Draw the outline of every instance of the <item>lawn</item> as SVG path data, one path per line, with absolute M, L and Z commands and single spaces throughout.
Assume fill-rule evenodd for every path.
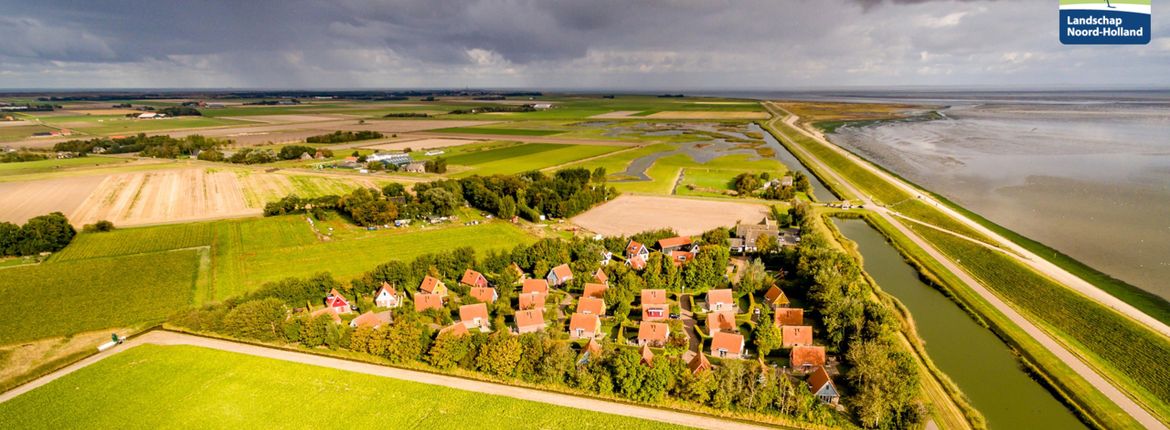
M 196 347 L 141 345 L 106 359 L 0 405 L 0 421 L 8 423 L 6 427 L 28 429 L 84 428 L 319 428 L 339 426 L 347 428 L 535 428 L 541 429 L 564 428 L 678 428 L 667 424 L 619 416 L 370 375 Z
M 162 321 L 176 311 L 191 305 L 201 250 L 186 250 L 109 258 L 102 258 L 8 268 L 0 270 L 0 316 L 0 345 L 112 327 L 123 327 L 145 322 Z
M 617 151 L 623 148 L 619 146 L 547 144 L 531 143 L 463 153 L 447 158 L 449 165 L 468 166 L 472 168 L 450 175 L 457 177 L 473 175 L 511 174 L 534 170 L 539 170 Z
M 120 158 L 93 156 L 64 159 L 52 159 L 33 161 L 6 163 L 0 163 L 0 176 L 16 175 L 38 173 L 51 172 L 64 169 L 83 167 L 90 167 L 109 164 L 122 163 L 127 163 L 134 160 L 126 158 Z
M 517 129 L 507 128 L 475 127 L 454 127 L 432 130 L 430 132 L 441 133 L 457 133 L 480 134 L 503 135 L 534 136 L 547 136 L 562 133 L 562 130 Z

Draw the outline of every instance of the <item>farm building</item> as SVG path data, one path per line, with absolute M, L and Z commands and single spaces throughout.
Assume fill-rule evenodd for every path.
M 425 168 L 426 164 L 423 162 L 411 162 L 402 167 L 403 171 L 411 173 L 425 173 L 426 169 Z
M 711 349 L 711 355 L 716 357 L 736 359 L 741 357 L 744 352 L 744 339 L 742 335 L 728 332 L 721 332 L 712 334 Z
M 660 347 L 664 346 L 670 334 L 670 330 L 668 324 L 646 321 L 642 321 L 640 324 L 637 340 L 639 346 L 649 346 Z
M 400 167 L 407 165 L 413 162 L 409 154 L 401 153 L 383 153 L 377 154 L 367 155 L 366 160 L 368 163 L 379 162 L 388 165 L 394 165 Z
M 600 318 L 595 314 L 590 314 L 576 313 L 571 317 L 570 324 L 570 339 L 576 339 L 593 338 L 601 333 L 602 326 Z

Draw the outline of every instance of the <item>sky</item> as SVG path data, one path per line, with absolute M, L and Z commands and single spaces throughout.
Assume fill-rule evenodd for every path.
M 0 89 L 65 88 L 455 88 L 772 89 L 776 90 L 911 87 L 1031 88 L 1170 88 L 1170 10 L 1163 14 L 1154 3 L 1151 44 L 1133 46 L 1067 46 L 1059 44 L 1057 0 L 821 0 L 581 1 L 467 0 L 373 1 L 361 0 L 113 1 L 0 0 Z

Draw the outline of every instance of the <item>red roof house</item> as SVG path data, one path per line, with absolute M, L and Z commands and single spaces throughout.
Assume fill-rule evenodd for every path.
M 544 330 L 545 324 L 543 309 L 531 309 L 525 310 L 517 311 L 514 317 L 517 333 L 522 334 L 535 332 Z
M 444 283 L 438 279 L 430 276 L 425 276 L 420 286 L 420 291 L 429 294 L 434 294 L 438 295 L 442 298 L 446 298 L 448 294 L 448 290 Z
M 473 304 L 460 306 L 459 311 L 460 320 L 467 329 L 478 329 L 482 332 L 486 332 L 490 331 L 490 322 L 488 310 L 486 304 L 482 303 Z
M 529 294 L 533 293 L 548 294 L 549 290 L 549 282 L 545 279 L 528 279 L 523 281 L 522 288 L 522 294 Z
M 774 308 L 781 308 L 786 306 L 789 304 L 789 300 L 781 289 L 777 286 L 773 285 L 765 294 L 765 301 Z
M 419 293 L 414 295 L 414 307 L 417 312 L 421 312 L 430 309 L 442 310 L 443 306 L 443 302 L 442 297 L 437 294 Z
M 688 369 L 694 374 L 698 374 L 698 373 L 711 370 L 712 365 L 711 364 L 704 353 L 700 350 L 688 363 Z
M 370 327 L 374 329 L 390 324 L 392 322 L 391 311 L 387 310 L 382 312 L 375 313 L 371 311 L 363 314 L 354 319 L 350 322 L 350 326 L 355 328 L 360 327 Z
M 591 339 L 601 333 L 602 327 L 600 318 L 595 314 L 588 314 L 576 313 L 571 317 L 570 324 L 570 339 Z
M 635 241 L 630 241 L 627 246 L 625 252 L 625 256 L 628 260 L 636 257 L 640 257 L 644 262 L 649 256 L 649 251 L 647 247 L 640 243 Z
M 479 301 L 485 303 L 492 303 L 498 298 L 498 294 L 495 288 L 489 287 L 472 287 L 470 290 L 469 295 Z
M 574 278 L 568 264 L 561 264 L 551 269 L 546 277 L 550 285 L 560 286 Z
M 692 240 L 688 237 L 680 236 L 678 237 L 667 238 L 658 241 L 658 246 L 663 253 L 670 253 L 673 251 L 680 251 L 693 252 L 693 245 Z
M 484 288 L 488 286 L 488 282 L 482 273 L 468 268 L 464 273 L 459 283 L 473 287 L 477 287 Z
M 642 289 L 641 295 L 642 319 L 646 321 L 654 321 L 663 320 L 668 317 L 669 308 L 666 297 L 666 290 L 662 289 Z
M 325 306 L 331 308 L 338 314 L 346 314 L 352 312 L 349 302 L 335 289 L 331 289 L 325 299 Z
M 637 339 L 640 346 L 647 346 L 662 347 L 666 342 L 669 337 L 670 331 L 668 324 L 646 321 L 642 321 L 640 325 Z
M 810 387 L 810 392 L 823 402 L 828 404 L 835 405 L 839 402 L 839 394 L 835 387 L 831 377 L 828 373 L 824 366 L 818 366 L 810 375 L 807 381 Z
M 590 283 L 586 283 L 584 287 L 584 291 L 581 297 L 590 297 L 600 299 L 604 299 L 605 292 L 608 288 L 605 284 Z
M 716 289 L 707 291 L 706 299 L 707 307 L 709 312 L 728 311 L 734 311 L 736 306 L 731 289 Z
M 605 315 L 605 305 L 603 300 L 591 297 L 579 297 L 577 311 L 578 313 L 589 314 L 600 316 Z
M 782 343 L 782 347 L 807 346 L 812 346 L 812 327 L 808 326 L 782 326 L 781 329 Z
M 824 365 L 826 360 L 825 351 L 824 347 L 818 346 L 798 346 L 792 348 L 790 352 L 790 365 L 794 368 L 802 368 L 805 370 L 811 370 L 812 367 Z
M 334 323 L 340 324 L 342 320 L 337 311 L 333 308 L 328 306 L 312 312 L 309 317 L 316 318 L 322 315 L 328 315 L 328 317 L 332 319 Z
M 521 294 L 519 297 L 519 309 L 523 310 L 534 309 L 543 309 L 546 303 L 547 294 L 537 293 L 531 293 L 527 294 Z
M 717 357 L 735 359 L 740 358 L 744 350 L 744 339 L 742 335 L 728 332 L 719 332 L 712 335 L 711 355 Z
M 628 266 L 635 270 L 641 270 L 645 269 L 647 263 L 646 258 L 640 255 L 636 255 L 627 259 L 626 264 Z
M 775 310 L 774 315 L 774 324 L 778 327 L 790 325 L 803 325 L 803 308 L 780 308 Z
M 734 332 L 737 331 L 736 314 L 732 311 L 723 311 L 719 312 L 712 312 L 708 313 L 706 319 L 707 329 L 710 335 L 722 331 Z
M 604 271 L 600 268 L 595 272 L 592 279 L 598 283 L 607 285 L 608 281 L 608 277 Z

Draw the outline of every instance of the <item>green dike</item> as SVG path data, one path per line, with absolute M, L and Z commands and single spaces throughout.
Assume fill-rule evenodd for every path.
M 35 429 L 80 428 L 124 428 L 128 422 L 139 428 L 267 428 L 274 427 L 317 428 L 335 426 L 342 421 L 347 428 L 411 427 L 416 428 L 626 428 L 630 429 L 683 428 L 663 423 L 395 379 L 190 346 L 141 345 L 118 354 L 1 404 L 0 421 L 12 428 Z
M 925 282 L 937 288 L 955 302 L 978 322 L 987 327 L 1016 353 L 1024 366 L 1043 384 L 1084 421 L 1097 428 L 1124 429 L 1139 429 L 1144 428 L 1113 402 L 1011 321 L 1001 312 L 969 288 L 953 274 L 884 219 L 867 212 L 863 217 L 867 222 L 881 232 L 912 266 L 918 270 Z
M 1038 322 L 1049 332 L 1054 334 L 1098 369 L 1128 388 L 1129 392 L 1163 421 L 1168 421 L 1167 413 L 1170 409 L 1170 362 L 1170 341 L 1120 314 L 1105 308 L 1091 299 L 1070 290 L 1003 254 L 934 229 L 911 226 L 918 234 L 952 259 L 958 261 L 985 286 L 1012 303 L 1031 320 Z

